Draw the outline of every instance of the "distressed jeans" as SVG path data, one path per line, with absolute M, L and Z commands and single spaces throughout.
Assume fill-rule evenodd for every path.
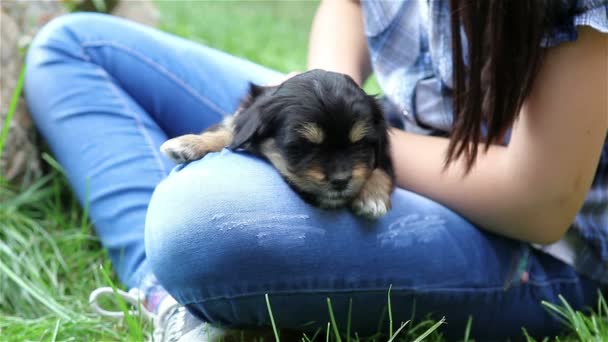
M 393 208 L 387 215 L 375 221 L 359 218 L 346 209 L 329 211 L 314 208 L 299 199 L 266 161 L 250 155 L 225 150 L 186 165 L 175 165 L 159 153 L 159 146 L 167 139 L 182 134 L 199 132 L 233 112 L 250 83 L 276 83 L 281 74 L 244 60 L 150 28 L 99 14 L 74 14 L 55 19 L 40 32 L 29 51 L 25 90 L 34 121 L 59 161 L 81 203 L 88 205 L 90 216 L 121 280 L 129 287 L 136 287 L 141 278 L 153 272 L 169 293 L 201 320 L 232 327 L 269 326 L 266 293 L 278 327 L 308 330 L 325 327 L 329 319 L 328 297 L 339 328 L 345 328 L 350 304 L 352 331 L 365 336 L 389 325 L 386 311 L 389 287 L 393 322 L 446 317 L 448 324 L 441 329 L 449 337 L 462 337 L 467 319 L 472 316 L 472 334 L 479 339 L 520 336 L 523 325 L 531 334 L 550 335 L 558 333 L 561 326 L 541 305 L 541 301 L 557 302 L 561 293 L 576 310 L 595 305 L 599 284 L 577 274 L 571 267 L 530 247 L 528 244 L 487 233 L 443 205 L 404 189 L 397 189 L 392 196 Z

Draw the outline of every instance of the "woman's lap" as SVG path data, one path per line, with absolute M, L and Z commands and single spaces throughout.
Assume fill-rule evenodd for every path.
M 525 325 L 531 332 L 554 333 L 557 326 L 543 310 L 540 300 L 557 301 L 556 295 L 562 293 L 576 306 L 587 305 L 594 295 L 593 284 L 579 277 L 571 268 L 552 258 L 531 250 L 528 245 L 483 232 L 447 208 L 416 194 L 400 189 L 393 194 L 393 209 L 377 222 L 356 217 L 347 210 L 326 211 L 311 207 L 294 194 L 268 163 L 252 156 L 224 150 L 187 165 L 178 167 L 157 188 L 150 205 L 146 226 L 146 247 L 150 263 L 158 278 L 175 298 L 205 320 L 231 326 L 265 325 L 269 323 L 264 294 L 268 294 L 279 326 L 296 329 L 313 320 L 322 327 L 329 320 L 326 297 L 330 297 L 339 321 L 345 319 L 349 298 L 353 300 L 353 325 L 362 333 L 374 333 L 387 302 L 387 292 L 390 285 L 394 321 L 399 322 L 410 319 L 415 305 L 418 320 L 431 312 L 435 318 L 448 317 L 447 332 L 461 334 L 469 314 L 474 316 L 474 329 L 481 333 L 521 335 L 520 326 Z
M 148 272 L 147 261 L 171 294 L 201 317 L 219 323 L 237 325 L 269 324 L 264 294 L 268 293 L 279 325 L 292 328 L 312 319 L 323 324 L 328 320 L 326 297 L 330 297 L 339 322 L 344 319 L 349 298 L 353 298 L 353 324 L 363 330 L 375 327 L 385 304 L 388 287 L 392 285 L 392 307 L 396 322 L 411 318 L 411 308 L 416 306 L 416 318 L 432 312 L 448 319 L 447 329 L 459 334 L 469 313 L 475 314 L 474 330 L 501 335 L 518 333 L 520 324 L 540 333 L 554 329 L 540 305 L 542 298 L 554 302 L 558 293 L 564 294 L 575 308 L 594 302 L 594 285 L 577 276 L 571 268 L 520 243 L 485 233 L 441 205 L 399 188 L 393 196 L 394 206 L 388 215 L 375 223 L 355 217 L 347 211 L 322 211 L 304 204 L 284 183 L 266 162 L 226 150 L 177 169 L 159 185 L 151 202 L 152 192 L 174 165 L 158 153 L 158 148 L 168 137 L 200 131 L 234 110 L 249 81 L 264 83 L 278 80 L 278 73 L 194 43 L 110 17 L 91 14 L 66 16 L 49 24 L 36 39 L 29 52 L 26 91 L 33 118 L 61 165 L 81 202 L 87 204 L 97 232 L 123 282 L 135 287 L 141 272 Z M 146 248 L 144 252 L 144 222 L 147 213 Z

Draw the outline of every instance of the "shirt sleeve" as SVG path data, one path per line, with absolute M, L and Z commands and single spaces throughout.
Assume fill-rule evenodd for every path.
M 602 33 L 608 33 L 608 0 L 574 0 L 567 10 L 563 11 L 557 22 L 544 37 L 541 43 L 542 47 L 552 47 L 564 42 L 573 41 L 577 39 L 577 26 L 589 26 Z

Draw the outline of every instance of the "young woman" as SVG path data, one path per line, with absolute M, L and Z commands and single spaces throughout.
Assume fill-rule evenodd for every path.
M 33 118 L 64 168 L 80 200 L 88 202 L 95 227 L 123 283 L 145 298 L 147 310 L 156 315 L 156 335 L 159 340 L 175 340 L 204 335 L 206 323 L 247 329 L 270 324 L 264 295 L 268 293 L 278 325 L 283 329 L 313 330 L 329 321 L 326 297 L 330 297 L 339 327 L 345 327 L 350 298 L 352 302 L 352 327 L 361 335 L 375 333 L 391 287 L 393 321 L 445 316 L 449 324 L 442 328 L 448 337 L 461 337 L 468 317 L 473 316 L 472 333 L 481 340 L 521 336 L 521 327 L 536 335 L 556 335 L 562 326 L 542 308 L 541 300 L 555 302 L 561 293 L 576 310 L 594 305 L 608 278 L 608 151 L 605 137 L 608 129 L 608 3 L 594 0 L 565 1 L 453 0 L 370 2 L 339 0 L 321 2 L 311 30 L 309 67 L 347 73 L 361 84 L 373 69 L 386 95 L 387 114 L 398 124 L 390 133 L 398 185 L 389 214 L 373 222 L 355 217 L 348 211 L 327 211 L 310 207 L 291 191 L 267 162 L 244 154 L 225 151 L 177 168 L 159 153 L 159 145 L 171 137 L 203 130 L 234 111 L 249 82 L 262 84 L 279 82 L 282 74 L 182 39 L 104 15 L 75 14 L 53 21 L 37 37 L 29 52 L 26 91 Z

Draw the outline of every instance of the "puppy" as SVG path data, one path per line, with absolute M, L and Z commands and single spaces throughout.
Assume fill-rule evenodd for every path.
M 347 75 L 319 70 L 313 70 L 292 77 L 278 86 L 264 87 L 251 84 L 249 95 L 236 113 L 199 135 L 189 134 L 169 140 L 161 146 L 161 151 L 176 162 L 181 163 L 199 159 L 208 153 L 219 151 L 225 147 L 235 150 L 242 149 L 264 157 L 275 167 L 286 182 L 307 202 L 322 208 L 337 208 L 349 205 L 358 215 L 374 218 L 384 215 L 391 208 L 390 195 L 394 188 L 394 176 L 389 151 L 387 127 L 382 111 L 374 98 L 368 95 Z

